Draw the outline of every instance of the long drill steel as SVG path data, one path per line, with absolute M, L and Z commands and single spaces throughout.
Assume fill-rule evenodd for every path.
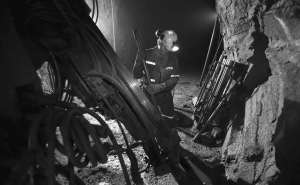
M 141 37 L 140 34 L 139 29 L 134 29 L 132 30 L 134 38 L 136 42 L 138 49 L 139 50 L 141 50 L 140 41 Z M 146 85 L 150 85 L 151 83 L 148 69 L 147 68 L 146 61 L 147 60 L 143 59 L 143 65 L 145 72 L 145 73 L 147 80 L 147 81 L 148 84 Z M 151 96 L 151 98 L 153 105 L 156 109 L 158 109 L 157 104 L 157 103 L 153 94 L 149 95 Z
M 208 96 L 211 89 L 208 87 L 207 86 L 211 80 L 216 70 L 213 69 L 219 68 L 214 65 L 219 65 L 217 61 L 215 61 L 208 74 L 205 79 L 204 83 L 201 88 L 201 89 L 197 98 L 197 102 L 196 102 L 194 111 L 193 112 L 193 116 L 194 118 L 198 123 L 197 118 L 201 118 L 201 111 L 207 100 L 207 96 Z M 201 100 L 201 104 L 199 104 L 200 102 L 199 98 L 203 99 Z
M 212 35 L 209 48 L 206 59 L 202 73 L 200 79 L 200 86 L 201 86 L 204 73 L 206 69 L 209 58 L 211 53 L 212 43 L 214 42 L 216 35 L 216 28 L 218 21 L 218 19 L 216 18 L 214 26 Z
M 213 95 L 216 90 L 217 86 L 222 75 L 224 71 L 224 66 L 222 64 L 223 61 L 221 61 L 217 67 L 213 76 L 211 80 L 210 87 L 211 90 L 210 90 L 205 98 L 206 102 L 203 105 L 201 112 L 201 117 L 199 117 L 199 121 L 198 122 L 197 127 L 199 127 L 199 124 L 202 123 L 207 115 L 208 107 L 213 98 Z
M 230 68 L 233 63 L 232 61 L 224 60 L 223 66 L 224 70 L 222 74 L 219 79 L 219 82 L 216 84 L 216 88 L 212 95 L 211 101 L 209 102 L 207 111 L 205 115 L 206 116 L 204 120 L 205 123 L 207 119 L 208 118 L 215 107 L 215 104 L 218 100 L 222 91 L 223 91 L 224 85 L 226 83 L 227 77 L 229 73 L 228 73 Z
M 192 140 L 193 142 L 197 141 L 200 136 L 208 125 L 212 120 L 220 108 L 221 108 L 225 101 L 229 96 L 232 92 L 233 90 L 239 83 L 242 78 L 242 75 L 240 75 L 237 79 L 233 86 L 232 86 L 224 96 L 214 111 L 210 116 L 209 118 L 198 133 L 195 136 Z
M 208 74 L 205 79 L 204 83 L 201 87 L 201 89 L 197 98 L 197 101 L 195 105 L 196 109 L 194 111 L 194 117 L 196 112 L 201 112 L 202 107 L 204 104 L 203 102 L 197 109 L 198 104 L 201 98 L 204 101 L 208 100 L 206 98 L 207 93 L 211 90 L 208 87 L 207 89 L 208 82 L 212 80 L 210 79 L 213 79 L 216 72 L 220 65 L 220 63 L 216 60 L 215 59 L 210 69 Z M 222 54 L 219 60 L 219 61 L 222 60 L 223 56 L 223 54 Z

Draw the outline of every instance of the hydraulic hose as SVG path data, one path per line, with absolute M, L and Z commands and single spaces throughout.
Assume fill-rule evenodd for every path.
M 84 78 L 91 77 L 97 77 L 102 78 L 106 80 L 116 87 L 119 91 L 125 98 L 125 99 L 129 100 L 130 99 L 129 92 L 125 90 L 126 88 L 120 84 L 117 80 L 106 74 L 100 73 L 90 73 L 86 75 L 85 74 Z M 170 132 L 169 129 L 165 124 L 159 125 L 155 124 L 155 127 L 163 134 L 168 137 L 172 134 Z
M 54 150 L 55 148 L 62 153 L 67 155 L 71 166 L 75 166 L 81 168 L 86 167 L 90 161 L 94 167 L 98 164 L 96 162 L 103 163 L 107 162 L 107 151 L 99 138 L 105 136 L 105 137 L 109 136 L 112 141 L 116 146 L 116 141 L 114 137 L 103 119 L 95 113 L 86 108 L 72 108 L 69 110 L 60 109 L 49 106 L 38 114 L 32 124 L 29 134 L 29 139 L 28 143 L 31 150 L 38 153 L 37 157 L 37 161 L 47 172 L 48 176 L 47 180 L 49 185 L 55 185 L 55 179 L 56 169 L 59 165 L 55 165 Z M 42 152 L 43 143 L 39 138 L 40 130 L 45 128 L 47 139 L 45 145 L 47 149 L 47 155 L 46 158 Z M 82 116 L 85 112 L 96 118 L 102 126 L 92 125 Z M 55 138 L 57 128 L 61 128 L 61 133 L 63 140 L 63 145 Z M 89 135 L 91 136 L 95 144 L 95 151 L 91 145 L 88 136 Z M 76 178 L 73 174 L 72 167 L 68 170 L 71 171 L 70 180 Z M 46 127 L 40 127 L 43 123 Z M 85 153 L 87 157 L 83 159 Z
M 97 133 L 89 122 L 88 122 L 82 115 L 78 117 L 79 121 L 89 133 L 95 143 L 95 146 L 96 152 L 100 158 L 100 159 L 97 160 L 101 163 L 103 163 L 107 162 L 107 156 L 108 150 L 107 152 L 104 146 L 97 135 Z M 106 152 L 103 152 L 104 151 Z
M 68 157 L 72 164 L 80 168 L 84 167 L 80 161 L 76 158 L 75 153 L 73 149 L 73 144 L 71 141 L 70 133 L 69 130 L 71 130 L 70 126 L 70 120 L 71 116 L 75 113 L 76 109 L 72 109 L 74 110 L 68 110 L 64 116 L 63 118 L 62 125 L 62 132 L 63 141 L 67 154 Z M 91 151 L 90 145 L 87 145 L 86 152 L 93 167 L 94 167 L 97 165 L 97 161 L 95 155 L 95 153 Z
M 46 123 L 46 128 L 48 140 L 47 153 L 47 169 L 51 169 L 52 170 L 48 170 L 47 179 L 48 185 L 55 185 L 55 167 L 54 169 L 55 163 L 55 158 L 54 154 L 55 146 L 55 136 L 56 126 L 57 122 L 52 123 L 50 120 L 53 115 L 53 111 L 52 111 L 46 116 L 45 125 Z
M 140 183 L 141 180 L 140 175 L 138 172 L 136 161 L 135 157 L 131 149 L 126 136 L 119 119 L 112 107 L 110 105 L 107 99 L 100 93 L 99 94 L 105 103 L 108 108 L 113 115 L 113 116 L 116 120 L 121 131 L 127 147 L 127 153 L 132 163 L 132 174 L 136 182 Z M 106 79 L 107 80 L 113 85 L 117 87 L 117 89 L 122 93 L 120 94 L 124 95 L 127 99 L 128 97 L 127 93 L 124 89 L 115 79 L 111 77 L 106 74 L 88 74 L 87 77 L 92 77 L 92 76 Z M 120 153 L 120 151 L 117 151 L 117 153 Z M 126 182 L 129 183 L 131 182 Z
M 55 71 L 55 81 L 58 83 L 55 83 L 55 86 L 57 86 L 55 89 L 55 95 L 57 94 L 58 97 L 61 98 L 61 92 L 62 88 L 61 83 L 60 73 L 57 63 L 56 59 L 52 52 L 49 52 L 51 57 L 52 57 L 53 62 Z

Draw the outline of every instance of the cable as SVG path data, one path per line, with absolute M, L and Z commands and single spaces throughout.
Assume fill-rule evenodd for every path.
M 109 135 L 110 139 L 112 142 L 116 151 L 122 168 L 126 183 L 130 185 L 131 184 L 130 181 L 126 166 L 123 158 L 119 148 L 116 140 L 111 131 L 109 129 Z M 95 118 L 102 124 L 107 126 L 104 120 L 94 112 L 88 109 L 80 107 L 79 109 L 83 110 L 82 111 L 91 115 Z
M 58 67 L 56 59 L 52 52 L 51 51 L 49 52 L 51 57 L 52 57 L 53 62 L 55 71 L 55 81 L 58 83 L 55 83 L 55 86 L 57 86 L 55 89 L 55 90 L 54 94 L 56 95 L 57 93 L 57 97 L 61 98 L 61 89 L 62 89 L 61 85 L 61 81 L 59 67 Z
M 102 163 L 108 161 L 101 141 L 97 140 L 97 135 L 100 133 L 107 133 L 118 151 L 118 148 L 116 140 L 111 132 L 112 131 L 99 131 L 101 128 L 96 129 L 88 123 L 82 115 L 83 109 L 81 108 L 71 108 L 64 110 L 58 110 L 54 108 L 46 107 L 47 112 L 39 115 L 35 128 L 31 131 L 33 135 L 29 141 L 34 144 L 32 145 L 37 147 L 36 150 L 39 150 L 38 146 L 37 135 L 41 124 L 46 124 L 46 119 L 44 114 L 48 114 L 55 115 L 54 117 L 58 119 L 57 124 L 61 130 L 64 145 L 62 145 L 56 140 L 50 137 L 52 143 L 50 152 L 54 146 L 67 155 L 70 161 L 70 164 L 79 167 L 85 166 L 87 162 L 91 162 L 94 167 L 98 162 Z M 104 75 L 106 80 L 116 82 L 116 70 L 114 65 L 103 41 L 93 29 L 85 24 L 73 11 L 68 1 L 63 1 L 64 7 L 57 3 L 59 2 L 52 0 L 54 4 L 41 2 L 27 1 L 26 8 L 27 15 L 25 21 L 25 26 L 27 30 L 32 22 L 38 20 L 56 25 L 61 25 L 65 22 L 75 30 L 80 39 L 80 43 L 90 56 L 97 73 L 101 73 L 102 77 Z M 58 86 L 55 90 L 55 94 L 58 93 L 59 99 L 62 100 L 61 91 L 62 91 L 62 87 L 59 70 L 54 54 L 50 52 L 52 58 L 54 63 L 54 75 L 56 76 L 55 80 Z M 104 95 L 100 93 L 102 99 L 109 110 L 117 121 L 128 149 L 130 149 L 125 133 L 118 117 Z M 106 64 L 98 60 L 98 53 L 102 53 L 111 69 L 110 74 L 104 74 L 101 67 Z M 120 152 L 117 153 L 120 161 L 127 184 L 130 184 L 130 182 L 124 161 Z M 91 135 L 95 143 L 95 148 L 91 147 L 88 139 L 87 134 Z M 96 4 L 96 23 L 98 19 L 98 1 L 93 0 L 94 7 Z M 70 95 L 66 92 L 64 100 L 65 102 L 69 102 Z M 80 160 L 85 152 L 87 156 L 84 161 Z M 106 122 L 99 117 L 98 120 L 102 125 Z M 71 173 L 70 178 L 73 183 L 74 178 L 71 168 Z M 84 109 L 84 111 L 88 112 L 95 117 L 93 113 Z M 59 16 L 55 13 L 55 9 L 61 15 Z M 100 127 L 103 129 L 108 128 L 106 124 L 106 126 Z M 129 93 L 123 90 L 122 86 L 123 94 Z M 75 143 L 76 149 L 72 147 Z M 56 115 L 58 111 L 61 115 Z M 52 120 L 49 116 L 47 120 Z M 51 172 L 52 176 L 56 172 Z M 71 120 L 74 124 L 70 124 Z
M 98 22 L 99 12 L 98 0 L 94 0 L 92 1 L 96 1 L 96 11 L 97 11 L 96 15 L 96 19 L 95 24 Z
M 40 147 L 45 147 L 47 142 L 47 157 L 41 152 L 37 155 L 39 164 L 48 171 L 48 185 L 54 185 L 55 175 L 56 174 L 55 170 L 57 166 L 54 161 L 54 148 L 56 148 L 63 153 L 67 155 L 70 161 L 70 165 L 82 168 L 87 166 L 90 161 L 95 168 L 98 162 L 103 163 L 107 163 L 107 153 L 108 153 L 99 138 L 109 136 L 117 151 L 118 149 L 117 142 L 109 128 L 103 119 L 91 110 L 82 107 L 72 108 L 68 110 L 59 109 L 52 106 L 49 106 L 40 112 L 32 124 L 29 134 L 29 148 L 36 152 L 44 150 Z M 102 126 L 95 125 L 91 125 L 82 115 L 88 113 L 97 120 Z M 42 128 L 43 130 L 42 124 L 45 124 L 47 136 L 47 140 L 44 144 L 43 140 L 39 139 L 39 133 Z M 61 130 L 64 145 L 62 146 L 55 138 L 55 133 L 58 126 Z M 91 146 L 88 136 L 90 134 L 95 144 L 94 150 Z M 119 156 L 121 164 L 126 167 L 120 151 L 118 156 Z M 87 157 L 82 161 L 85 152 Z M 130 183 L 129 176 L 126 181 Z M 73 124 L 69 124 L 71 120 Z M 75 149 L 72 147 L 75 146 Z
M 95 0 L 93 0 L 92 11 L 92 19 L 94 19 L 95 7 Z

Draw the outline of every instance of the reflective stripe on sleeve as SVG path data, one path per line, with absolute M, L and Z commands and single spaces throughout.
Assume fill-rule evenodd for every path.
M 146 62 L 146 63 L 152 65 L 156 65 L 155 62 L 147 61 Z
M 162 114 L 161 113 L 162 116 L 167 118 L 170 119 L 174 119 L 175 118 L 175 114 L 174 116 L 169 116 Z
M 167 67 L 164 69 L 169 70 L 173 70 L 173 67 Z
M 181 75 L 171 75 L 171 77 L 179 77 Z
M 155 82 L 155 79 L 150 79 L 151 82 Z

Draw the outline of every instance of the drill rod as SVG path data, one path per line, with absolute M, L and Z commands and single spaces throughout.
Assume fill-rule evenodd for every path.
M 141 37 L 140 34 L 139 29 L 134 29 L 132 30 L 134 38 L 136 42 L 138 49 L 139 50 L 141 50 L 140 41 Z M 146 65 L 146 61 L 147 60 L 143 59 L 143 66 L 145 71 L 145 75 L 147 79 L 147 83 L 149 83 L 146 85 L 150 85 L 151 83 L 149 73 Z M 155 108 L 155 109 L 159 110 L 158 109 L 157 103 L 153 94 L 149 95 L 151 96 L 152 103 Z

